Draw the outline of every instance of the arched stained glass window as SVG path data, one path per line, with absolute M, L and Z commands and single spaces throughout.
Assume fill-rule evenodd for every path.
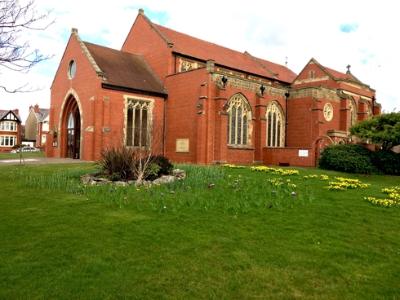
M 241 145 L 248 145 L 251 143 L 250 136 L 251 134 L 250 125 L 252 117 L 251 112 L 251 108 L 247 100 L 244 96 L 240 94 L 236 94 L 230 99 L 228 103 L 228 107 L 227 111 L 229 116 L 228 125 L 228 144 L 240 146 Z
M 285 119 L 282 110 L 280 106 L 277 102 L 273 101 L 268 106 L 266 111 L 267 127 L 267 131 L 266 129 L 267 134 L 266 141 L 267 147 L 285 147 Z

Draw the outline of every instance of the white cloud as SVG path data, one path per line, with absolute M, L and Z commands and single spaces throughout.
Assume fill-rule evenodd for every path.
M 37 103 L 44 107 L 50 106 L 49 89 L 55 72 L 64 50 L 71 27 L 77 27 L 83 39 L 115 48 L 120 48 L 137 14 L 137 8 L 142 7 L 152 16 L 160 15 L 160 19 L 167 27 L 240 51 L 246 50 L 255 55 L 274 62 L 283 64 L 287 55 L 290 68 L 298 73 L 312 56 L 328 67 L 344 72 L 347 64 L 352 66 L 351 70 L 356 76 L 377 90 L 377 97 L 387 112 L 400 107 L 400 102 L 395 81 L 400 68 L 398 56 L 400 49 L 396 33 L 400 25 L 400 20 L 396 14 L 396 2 L 368 0 L 363 2 L 342 0 L 330 1 L 304 0 L 259 1 L 255 0 L 241 1 L 217 1 L 205 0 L 200 3 L 185 1 L 139 0 L 134 2 L 130 0 L 116 0 L 112 2 L 37 0 L 37 8 L 42 11 L 51 9 L 56 21 L 46 32 L 33 32 L 27 37 L 33 45 L 54 56 L 50 61 L 38 66 L 26 75 L 1 73 L 2 82 L 28 82 L 34 86 L 40 86 L 44 88 L 41 92 L 26 94 L 12 94 L 0 93 L 1 100 L 0 108 L 20 108 L 24 120 L 30 104 Z M 344 24 L 356 25 L 356 30 L 344 34 L 339 27 Z

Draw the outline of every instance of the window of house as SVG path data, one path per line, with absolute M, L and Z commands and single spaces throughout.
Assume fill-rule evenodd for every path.
M 314 70 L 310 70 L 309 73 L 309 77 L 310 79 L 314 79 L 315 77 L 315 71 Z
M 238 146 L 248 145 L 251 143 L 250 138 L 250 125 L 252 117 L 251 112 L 251 108 L 246 98 L 242 94 L 237 94 L 230 99 L 228 103 L 228 107 L 227 111 L 229 115 L 228 124 L 228 144 Z
M 12 147 L 16 145 L 17 143 L 17 138 L 14 136 L 0 136 L 0 146 L 5 147 Z
M 268 106 L 266 112 L 266 116 L 267 126 L 266 130 L 267 134 L 266 141 L 267 147 L 284 147 L 285 143 L 285 119 L 283 113 L 283 111 L 280 106 L 277 102 L 273 101 Z
M 152 114 L 151 102 L 144 100 L 128 99 L 127 119 L 126 134 L 126 145 L 136 147 L 148 147 L 150 144 L 151 127 L 150 129 L 151 121 L 151 112 Z
M 4 121 L 0 123 L 0 130 L 3 131 L 17 131 L 17 123 L 12 121 Z

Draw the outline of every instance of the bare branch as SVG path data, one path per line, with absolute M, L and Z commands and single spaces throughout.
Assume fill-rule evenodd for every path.
M 35 8 L 34 0 L 23 1 L 13 0 L 2 0 L 0 3 L 0 69 L 2 68 L 18 72 L 27 72 L 37 64 L 50 58 L 50 56 L 42 55 L 38 49 L 32 49 L 28 41 L 22 41 L 22 35 L 32 30 L 46 30 L 54 21 L 47 22 L 50 13 L 38 14 Z M 23 92 L 30 92 L 20 88 L 12 89 L 2 86 L 3 90 L 10 93 Z

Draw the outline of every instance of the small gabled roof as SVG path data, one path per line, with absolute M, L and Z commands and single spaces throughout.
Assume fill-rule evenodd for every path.
M 285 66 L 255 57 L 246 52 L 243 53 L 209 42 L 193 37 L 153 23 L 145 16 L 144 17 L 161 37 L 172 49 L 176 53 L 206 61 L 210 59 L 214 60 L 216 64 L 237 70 L 273 79 L 287 83 L 291 83 L 297 75 L 294 72 Z
M 142 56 L 121 51 L 110 48 L 87 42 L 83 42 L 84 46 L 86 47 L 94 61 L 95 65 L 100 69 L 103 80 L 103 86 L 111 88 L 122 88 L 159 94 L 163 95 L 167 94 L 162 83 L 161 82 L 147 64 Z
M 0 108 L 0 121 L 5 117 L 11 112 L 18 120 L 20 123 L 21 121 L 21 117 L 20 119 L 19 113 L 15 112 L 17 111 L 11 110 L 1 110 Z
M 46 109 L 40 108 L 38 113 L 37 111 L 36 114 L 35 112 L 38 122 L 43 122 L 49 114 L 49 109 Z

